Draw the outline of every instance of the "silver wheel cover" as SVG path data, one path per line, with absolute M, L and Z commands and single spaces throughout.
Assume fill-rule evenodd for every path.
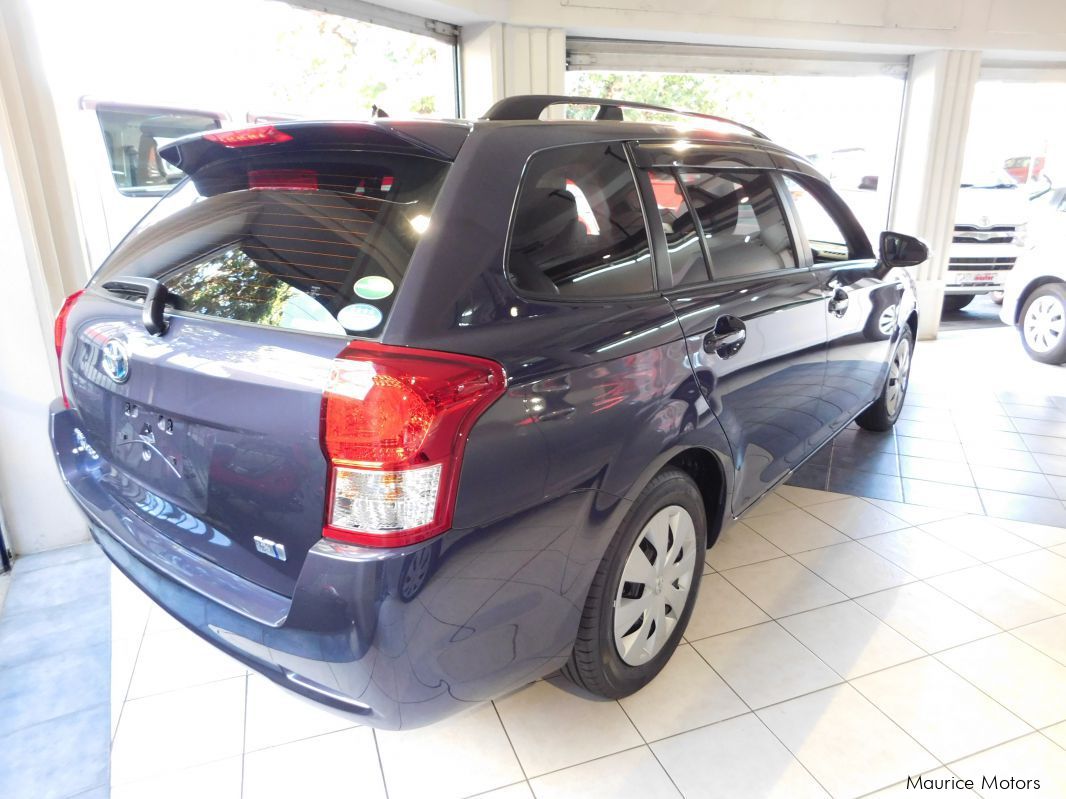
M 1066 324 L 1066 312 L 1061 301 L 1056 296 L 1044 295 L 1036 298 L 1026 310 L 1023 322 L 1023 334 L 1028 347 L 1035 352 L 1046 353 L 1056 346 L 1061 340 Z
M 632 666 L 642 666 L 661 652 L 677 625 L 687 603 L 695 575 L 697 542 L 693 520 L 687 510 L 677 505 L 670 505 L 657 512 L 647 523 L 638 535 L 624 567 L 614 600 L 613 632 L 616 649 L 624 662 Z
M 909 378 L 909 372 L 911 361 L 911 348 L 910 339 L 902 338 L 897 346 L 890 367 L 885 397 L 888 416 L 894 416 L 902 402 L 904 398 Z

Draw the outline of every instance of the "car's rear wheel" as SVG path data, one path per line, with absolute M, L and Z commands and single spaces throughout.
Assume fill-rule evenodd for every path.
M 706 514 L 700 492 L 691 478 L 682 470 L 667 468 L 655 477 L 632 505 L 605 554 L 590 589 L 572 654 L 563 671 L 568 678 L 591 692 L 611 699 L 633 694 L 655 677 L 672 655 L 690 617 L 703 570 L 707 527 Z
M 943 302 L 943 310 L 946 312 L 955 312 L 960 311 L 971 303 L 976 296 L 972 294 L 956 294 L 954 295 L 945 295 Z
M 857 417 L 856 422 L 861 428 L 875 432 L 884 432 L 892 428 L 900 414 L 904 403 L 909 380 L 913 349 L 913 335 L 909 326 L 904 326 L 890 363 L 887 377 L 881 393 L 876 401 Z
M 1030 357 L 1040 362 L 1048 364 L 1066 364 L 1066 285 L 1059 283 L 1048 283 L 1037 288 L 1028 298 L 1020 318 L 1020 328 L 1023 345 Z

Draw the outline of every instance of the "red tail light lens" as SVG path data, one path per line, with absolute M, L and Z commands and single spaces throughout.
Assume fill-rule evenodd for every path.
M 79 290 L 66 298 L 56 317 L 54 325 L 54 336 L 57 360 L 59 371 L 61 392 L 65 407 L 70 408 L 70 404 L 65 389 L 62 373 L 62 352 L 67 330 L 67 319 L 71 310 L 84 291 Z
M 273 125 L 265 125 L 237 130 L 221 131 L 205 134 L 203 138 L 223 145 L 228 148 L 280 143 L 291 141 L 293 137 L 285 132 L 277 130 Z
M 323 400 L 322 447 L 330 463 L 330 487 L 324 536 L 369 546 L 402 546 L 429 538 L 450 528 L 465 441 L 476 420 L 505 391 L 505 377 L 500 364 L 476 357 L 356 341 L 337 356 Z

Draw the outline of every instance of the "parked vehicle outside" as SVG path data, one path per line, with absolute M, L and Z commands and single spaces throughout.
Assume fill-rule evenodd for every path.
M 1032 223 L 1035 245 L 1021 257 L 1006 284 L 1000 317 L 1004 323 L 1018 327 L 1023 346 L 1030 357 L 1045 364 L 1066 364 L 1066 253 L 1066 188 L 1059 187 L 1036 201 Z
M 972 171 L 963 175 L 958 197 L 953 238 L 949 253 L 949 261 L 944 303 L 944 311 L 958 311 L 970 303 L 976 295 L 1002 291 L 1007 277 L 1028 243 L 1029 195 L 1004 170 Z
M 890 430 L 904 404 L 917 323 L 913 281 L 906 269 L 927 257 L 923 243 L 900 233 L 882 233 L 878 254 L 847 207 L 809 163 L 738 123 L 686 115 L 686 127 L 623 120 L 632 103 L 527 95 L 500 101 L 481 121 L 290 122 L 181 138 L 160 149 L 160 157 L 188 174 L 138 225 L 85 287 L 66 301 L 55 324 L 63 394 L 52 406 L 50 430 L 59 469 L 98 543 L 116 566 L 189 629 L 280 685 L 380 728 L 409 728 L 433 722 L 559 669 L 594 694 L 619 698 L 640 689 L 663 668 L 685 630 L 700 584 L 705 554 L 724 525 L 751 506 L 854 420 L 868 430 Z M 596 121 L 543 121 L 543 110 L 559 103 L 599 106 Z

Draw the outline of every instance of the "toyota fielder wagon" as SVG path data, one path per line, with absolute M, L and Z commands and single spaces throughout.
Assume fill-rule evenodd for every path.
M 139 223 L 82 291 L 66 300 L 55 323 L 63 393 L 51 407 L 51 435 L 59 468 L 98 542 L 115 565 L 185 626 L 278 684 L 381 728 L 415 728 L 559 670 L 594 694 L 620 698 L 647 684 L 671 657 L 693 609 L 706 553 L 725 524 L 745 511 L 853 420 L 868 430 L 887 430 L 900 415 L 918 322 L 912 280 L 902 268 L 924 260 L 925 245 L 904 234 L 882 233 L 878 255 L 848 209 L 811 165 L 741 124 L 688 114 L 686 126 L 625 120 L 632 103 L 531 95 L 503 100 L 476 123 L 447 121 L 299 122 L 201 134 L 171 142 L 160 155 L 188 176 Z M 596 106 L 593 121 L 541 121 L 545 108 L 564 103 Z

